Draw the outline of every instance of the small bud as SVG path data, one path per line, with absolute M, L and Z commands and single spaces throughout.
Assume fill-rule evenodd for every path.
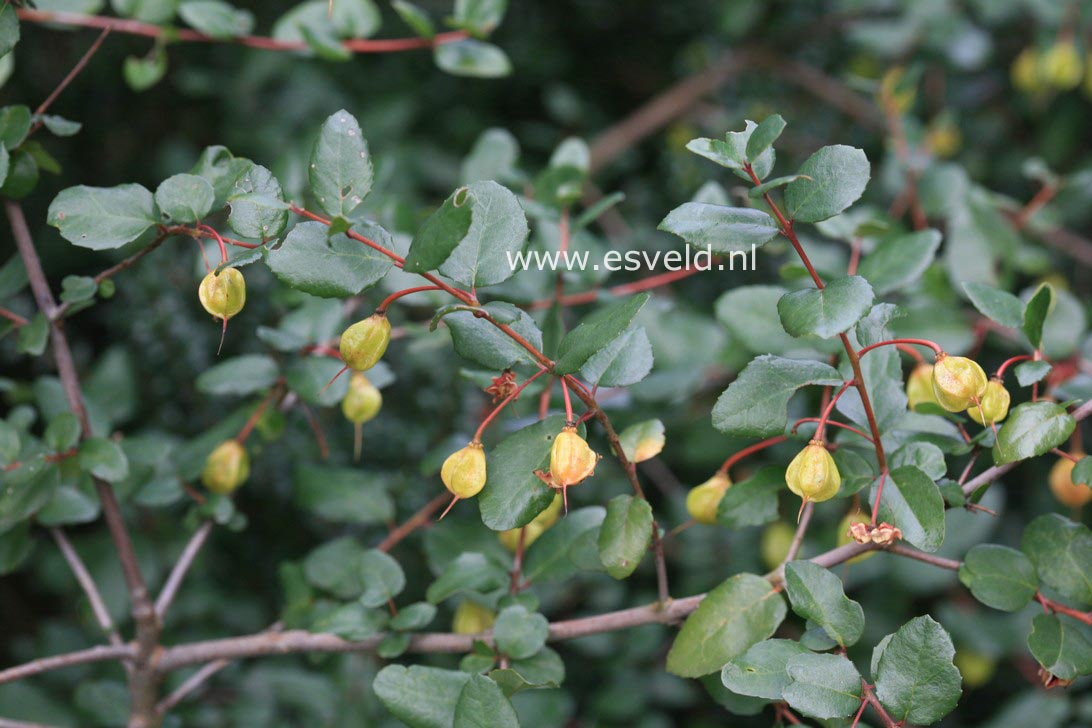
M 483 488 L 486 482 L 486 459 L 483 447 L 479 441 L 473 441 L 465 447 L 450 455 L 443 464 L 441 470 L 441 479 L 446 487 L 452 494 L 461 499 L 470 498 L 478 494 Z
M 1054 44 L 1043 53 L 1039 60 L 1039 72 L 1044 82 L 1059 89 L 1066 90 L 1074 88 L 1079 84 L 1084 71 L 1084 66 L 1078 49 L 1073 41 L 1063 41 Z
M 520 532 L 524 530 L 524 549 L 528 548 L 559 519 L 562 506 L 562 499 L 560 495 L 555 495 L 549 506 L 539 514 L 523 528 L 515 528 L 498 533 L 499 541 L 511 552 L 516 552 L 519 546 Z
M 350 379 L 348 389 L 341 403 L 341 408 L 344 415 L 350 422 L 361 424 L 374 418 L 380 411 L 382 404 L 382 395 L 379 389 L 373 385 L 363 373 L 355 372 Z
M 821 441 L 813 440 L 793 458 L 786 471 L 786 482 L 791 491 L 806 501 L 821 502 L 829 499 L 836 495 L 840 487 L 841 479 L 834 460 Z
M 967 411 L 968 415 L 976 422 L 981 425 L 989 425 L 1003 421 L 1008 414 L 1010 402 L 1010 395 L 1000 379 L 992 378 L 987 384 L 986 390 L 980 400 L 980 406 L 972 406 Z
M 1076 464 L 1068 458 L 1060 457 L 1049 472 L 1049 486 L 1056 499 L 1062 504 L 1071 508 L 1079 508 L 1092 501 L 1092 487 L 1081 484 L 1077 484 L 1072 481 L 1072 473 Z M 1074 451 L 1073 455 L 1079 458 L 1085 457 L 1083 453 Z
M 857 542 L 853 534 L 856 527 L 861 524 L 870 525 L 870 517 L 859 510 L 846 515 L 841 521 L 838 526 L 837 546 L 842 546 L 850 543 Z M 858 563 L 875 555 L 875 551 L 868 551 L 849 560 L 847 563 L 851 564 Z
M 762 533 L 760 540 L 760 552 L 764 564 L 771 570 L 776 569 L 785 559 L 788 554 L 795 535 L 795 528 L 782 521 L 777 521 L 767 526 Z
M 977 363 L 969 358 L 942 354 L 937 360 L 933 369 L 933 390 L 938 404 L 946 410 L 952 412 L 961 412 L 973 405 L 975 399 L 981 400 L 985 392 L 988 380 L 984 371 Z
M 373 367 L 383 356 L 389 344 L 391 336 L 391 325 L 385 314 L 376 313 L 348 327 L 341 335 L 339 347 L 340 353 L 346 366 L 357 371 L 365 371 Z
M 696 522 L 707 525 L 714 525 L 717 521 L 717 512 L 719 503 L 732 483 L 725 473 L 717 472 L 705 482 L 691 489 L 686 498 L 686 507 L 689 514 Z
M 228 495 L 240 486 L 247 478 L 249 474 L 249 460 L 245 447 L 233 438 L 225 441 L 215 448 L 206 460 L 201 476 L 202 482 L 209 491 L 223 495 Z
M 933 365 L 926 363 L 919 363 L 911 372 L 907 379 L 906 390 L 909 410 L 915 410 L 920 404 L 939 404 L 933 391 Z
M 232 267 L 225 267 L 217 275 L 215 271 L 211 271 L 204 277 L 199 286 L 199 299 L 202 305 L 208 313 L 217 318 L 225 321 L 236 315 L 243 309 L 246 298 L 245 281 L 240 271 Z
M 551 448 L 550 459 L 550 476 L 555 487 L 563 488 L 579 484 L 592 475 L 600 456 L 593 451 L 587 443 L 577 432 L 575 426 L 568 425 L 557 435 Z
M 484 632 L 493 626 L 496 616 L 493 611 L 472 601 L 462 601 L 455 611 L 452 623 L 452 631 L 457 634 L 473 635 Z

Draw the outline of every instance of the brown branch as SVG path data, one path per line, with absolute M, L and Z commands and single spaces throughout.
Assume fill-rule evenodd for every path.
M 913 559 L 941 568 L 954 571 L 958 571 L 961 565 L 960 561 L 949 559 L 920 551 L 904 546 L 897 544 L 892 544 L 885 549 L 888 551 L 895 554 Z
M 28 8 L 17 8 L 17 15 L 22 22 L 102 29 L 109 29 L 115 32 L 152 38 L 168 38 L 172 41 L 196 43 L 225 43 L 272 51 L 308 51 L 308 43 L 284 41 L 264 36 L 243 35 L 226 38 L 213 37 L 191 29 L 181 28 L 171 28 L 130 19 L 65 12 L 42 11 Z M 466 39 L 468 35 L 463 31 L 451 31 L 438 34 L 434 38 L 354 39 L 341 41 L 341 47 L 353 53 L 390 53 L 429 48 Z
M 118 273 L 131 267 L 141 259 L 159 247 L 176 232 L 172 230 L 163 230 L 157 238 L 139 251 L 103 271 L 94 277 L 95 284 L 100 284 Z M 70 303 L 65 302 L 56 308 L 50 318 L 55 319 L 63 318 L 71 307 Z
M 5 308 L 0 307 L 0 317 L 8 320 L 17 328 L 28 324 L 29 320 L 18 314 Z
M 796 558 L 800 550 L 814 511 L 814 501 L 807 501 L 802 509 L 799 521 L 788 551 L 781 565 L 781 569 L 786 564 Z
M 93 613 L 100 627 L 108 637 L 111 644 L 120 646 L 123 642 L 115 626 L 94 580 L 91 576 L 82 560 L 69 540 L 61 529 L 55 527 L 49 529 L 51 535 L 57 544 L 62 554 L 89 601 Z
M 895 721 L 888 713 L 875 694 L 873 687 L 862 680 L 862 691 L 866 702 L 871 705 L 882 721 L 884 728 L 900 728 L 900 724 Z
M 212 521 L 204 521 L 195 532 L 184 548 L 168 577 L 155 603 L 155 612 L 160 621 L 165 616 L 173 601 L 181 584 L 208 537 L 213 527 Z
M 156 710 L 159 715 L 163 716 L 183 700 L 193 693 L 219 672 L 234 662 L 226 658 L 222 658 L 203 665 L 188 678 L 176 689 L 158 703 Z
M 142 728 L 153 725 L 157 674 L 149 664 L 158 646 L 159 624 L 137 561 L 133 546 L 112 486 L 95 477 L 94 483 L 130 596 L 131 612 L 137 628 L 137 646 L 134 667 L 129 680 L 133 715 L 132 728 Z M 45 276 L 20 204 L 6 199 L 5 206 L 17 248 L 24 264 L 33 295 L 40 309 L 51 322 L 51 343 L 58 372 L 68 404 L 80 423 L 82 439 L 93 435 L 84 402 L 74 361 L 63 327 L 63 321 L 55 318 L 57 306 Z
M 132 645 L 125 644 L 120 646 L 110 645 L 100 645 L 86 649 L 38 659 L 24 664 L 6 669 L 0 671 L 0 684 L 15 681 L 50 671 L 72 666 L 104 661 L 132 659 L 136 651 Z
M 35 111 L 35 116 L 42 117 L 59 96 L 86 66 L 101 46 L 111 31 L 111 27 L 104 27 L 100 34 L 85 53 L 58 85 L 39 106 Z M 34 133 L 44 125 L 44 121 L 40 117 L 31 127 L 27 136 Z
M 54 728 L 46 724 L 36 723 L 0 718 L 0 728 Z
M 380 551 L 388 552 L 418 528 L 428 522 L 430 517 L 434 513 L 449 500 L 449 494 L 445 491 L 428 502 L 405 522 L 391 531 L 375 548 Z

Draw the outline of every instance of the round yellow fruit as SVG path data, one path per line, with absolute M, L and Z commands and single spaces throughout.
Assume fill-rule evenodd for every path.
M 374 314 L 348 327 L 340 336 L 339 350 L 345 365 L 356 371 L 365 371 L 373 367 L 383 356 L 391 340 L 391 325 L 385 314 Z
M 946 410 L 952 412 L 961 412 L 973 405 L 975 399 L 981 400 L 986 391 L 988 380 L 981 366 L 969 358 L 957 356 L 941 355 L 937 360 L 933 368 L 933 389 L 937 402 Z
M 213 450 L 207 458 L 201 474 L 201 481 L 209 491 L 222 495 L 228 495 L 238 488 L 247 478 L 249 474 L 249 458 L 244 446 L 233 438 L 223 442 Z
M 225 267 L 218 274 L 214 271 L 209 272 L 200 283 L 198 293 L 201 304 L 209 314 L 225 321 L 238 314 L 244 308 L 246 297 L 245 279 L 239 270 L 231 267 Z
M 1067 458 L 1060 457 L 1049 472 L 1049 485 L 1052 492 L 1058 501 L 1064 505 L 1073 508 L 1079 508 L 1092 501 L 1092 490 L 1089 486 L 1073 483 L 1072 476 L 1076 463 Z M 1074 456 L 1084 458 L 1084 453 L 1075 451 Z
M 820 502 L 828 500 L 838 493 L 841 482 L 840 475 L 832 456 L 820 441 L 812 441 L 798 453 L 790 463 L 786 472 L 786 483 L 791 491 L 806 501 Z
M 473 441 L 465 447 L 448 456 L 441 468 L 441 479 L 447 489 L 458 498 L 470 498 L 478 494 L 483 488 L 486 482 L 486 459 L 482 444 L 477 441 Z
M 719 503 L 732 483 L 728 476 L 724 473 L 717 472 L 705 482 L 693 488 L 688 492 L 686 500 L 686 507 L 689 514 L 696 522 L 707 525 L 714 525 L 717 521 L 717 512 Z

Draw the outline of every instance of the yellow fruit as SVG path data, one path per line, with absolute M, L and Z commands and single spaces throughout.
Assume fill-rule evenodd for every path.
M 962 137 L 961 130 L 948 118 L 946 117 L 932 124 L 926 134 L 926 143 L 937 158 L 948 158 L 953 156 L 960 150 L 962 143 Z
M 357 371 L 365 371 L 371 368 L 381 359 L 389 344 L 391 336 L 391 325 L 385 314 L 377 313 L 350 326 L 341 335 L 339 346 L 340 353 L 346 366 Z
M 560 516 L 562 505 L 562 499 L 559 495 L 555 495 L 554 499 L 547 508 L 540 513 L 525 526 L 524 547 L 526 549 L 557 521 Z M 521 528 L 515 528 L 498 533 L 499 541 L 511 552 L 517 552 Z
M 689 514 L 696 522 L 707 525 L 712 525 L 716 523 L 718 506 L 725 493 L 732 483 L 725 473 L 717 472 L 705 482 L 691 489 L 686 498 L 686 507 Z
M 829 499 L 836 495 L 840 487 L 841 479 L 836 465 L 831 455 L 820 441 L 813 440 L 795 456 L 790 463 L 786 472 L 786 482 L 791 491 L 806 501 L 821 502 Z
M 361 424 L 374 418 L 380 411 L 382 404 L 382 396 L 380 390 L 371 383 L 363 373 L 355 372 L 350 379 L 348 389 L 341 403 L 341 408 L 344 415 L 350 422 Z
M 914 410 L 921 404 L 939 404 L 933 391 L 933 365 L 926 363 L 919 363 L 911 372 L 907 379 L 906 390 L 909 409 Z
M 986 425 L 1003 421 L 1008 413 L 1011 397 L 1000 379 L 992 378 L 988 382 L 985 392 L 980 401 L 981 406 L 972 406 L 967 411 L 968 415 L 976 422 L 982 425 Z
M 452 623 L 452 631 L 457 634 L 480 634 L 493 626 L 496 616 L 493 611 L 472 601 L 462 601 L 455 611 Z
M 217 275 L 215 271 L 211 271 L 204 277 L 199 286 L 199 299 L 202 305 L 209 314 L 225 321 L 238 314 L 244 307 L 246 298 L 245 281 L 242 274 L 236 268 L 226 267 Z
M 479 441 L 473 441 L 465 447 L 450 455 L 443 464 L 441 470 L 441 479 L 448 490 L 458 498 L 470 498 L 478 494 L 486 484 L 486 459 L 483 447 Z
M 1039 64 L 1039 56 L 1035 47 L 1026 47 L 1015 59 L 1011 68 L 1011 77 L 1014 87 L 1028 93 L 1036 91 L 1040 87 Z
M 962 676 L 964 685 L 969 688 L 977 688 L 989 682 L 993 675 L 997 664 L 995 658 L 965 649 L 957 649 L 953 662 Z
M 1064 457 L 1060 457 L 1051 469 L 1049 475 L 1049 483 L 1051 491 L 1059 502 L 1071 508 L 1079 508 L 1092 501 L 1092 490 L 1089 486 L 1076 484 L 1072 480 L 1072 473 L 1076 463 Z M 1079 458 L 1083 458 L 1085 454 L 1079 451 L 1072 454 Z
M 854 524 L 868 524 L 871 522 L 869 516 L 860 511 L 856 511 L 846 515 L 839 523 L 837 529 L 837 546 L 841 546 L 856 542 L 849 533 L 850 527 Z M 848 564 L 858 563 L 875 555 L 875 551 L 868 551 L 847 561 Z
M 974 404 L 973 400 L 982 398 L 985 393 L 988 381 L 985 372 L 977 363 L 969 358 L 942 354 L 937 360 L 933 369 L 933 390 L 938 404 L 949 412 L 961 412 Z
M 767 526 L 762 533 L 760 540 L 760 553 L 766 568 L 772 570 L 777 568 L 784 560 L 788 553 L 796 531 L 791 525 L 778 521 Z
M 1074 88 L 1080 83 L 1084 70 L 1084 65 L 1079 51 L 1073 41 L 1063 41 L 1054 44 L 1044 52 L 1039 59 L 1038 72 L 1044 82 L 1059 89 L 1066 90 Z
M 211 492 L 223 495 L 230 494 L 246 480 L 249 474 L 249 460 L 245 447 L 233 438 L 218 445 L 207 458 L 201 474 L 201 479 L 206 488 Z
M 594 452 L 583 438 L 577 432 L 575 426 L 566 426 L 556 437 L 551 448 L 550 459 L 550 476 L 555 487 L 562 488 L 579 484 L 592 475 L 600 456 Z

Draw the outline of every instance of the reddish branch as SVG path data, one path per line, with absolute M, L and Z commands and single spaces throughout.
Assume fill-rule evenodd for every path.
M 17 8 L 17 14 L 21 21 L 35 23 L 104 29 L 119 33 L 154 38 L 165 38 L 172 41 L 196 43 L 228 43 L 270 51 L 305 51 L 309 49 L 307 43 L 280 40 L 264 36 L 243 35 L 226 38 L 213 37 L 191 29 L 181 28 L 171 28 L 130 19 L 62 12 L 44 11 L 27 8 Z M 353 53 L 369 54 L 398 52 L 429 48 L 466 39 L 468 35 L 463 31 L 453 31 L 438 34 L 432 38 L 354 39 L 341 41 L 341 47 Z

